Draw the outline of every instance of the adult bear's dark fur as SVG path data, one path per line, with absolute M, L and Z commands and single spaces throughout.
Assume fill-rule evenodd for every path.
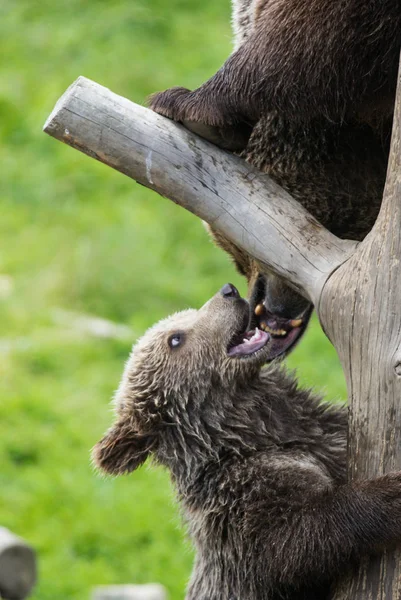
M 117 422 L 95 448 L 94 460 L 101 469 L 114 474 L 132 472 L 150 455 L 170 470 L 196 550 L 196 560 L 186 600 L 322 600 L 328 597 L 330 585 L 338 574 L 361 555 L 401 540 L 401 473 L 389 474 L 374 480 L 346 484 L 346 440 L 347 418 L 345 409 L 326 404 L 308 391 L 299 389 L 294 379 L 276 365 L 261 369 L 269 352 L 270 336 L 262 331 L 250 332 L 246 329 L 250 313 L 248 303 L 228 284 L 201 309 L 176 314 L 152 328 L 134 347 L 116 397 Z
M 372 226 L 379 210 L 385 178 L 401 39 L 401 2 L 397 0 L 234 0 L 234 22 L 237 48 L 216 75 L 194 92 L 177 87 L 154 96 L 150 104 L 157 112 L 179 121 L 221 146 L 240 151 L 249 162 L 266 172 L 297 199 L 328 228 L 341 237 L 361 240 Z M 240 271 L 247 276 L 253 308 L 260 305 L 256 322 L 278 337 L 271 358 L 289 350 L 305 329 L 310 313 L 309 304 L 274 275 L 260 274 L 258 265 L 249 256 L 212 229 L 216 242 L 232 255 Z M 296 327 L 296 335 L 286 335 Z

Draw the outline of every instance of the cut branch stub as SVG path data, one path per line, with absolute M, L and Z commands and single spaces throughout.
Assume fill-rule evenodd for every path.
M 0 527 L 0 598 L 16 600 L 22 600 L 29 595 L 36 581 L 36 558 L 34 550 L 23 540 L 4 528 Z
M 191 133 L 181 126 L 125 99 L 81 76 L 61 98 L 43 128 L 50 135 L 118 170 L 197 215 L 258 260 L 263 270 L 272 270 L 286 278 L 291 285 L 314 303 L 318 302 L 323 285 L 329 275 L 353 253 L 356 243 L 338 239 L 324 228 L 279 186 L 241 159 L 220 149 Z

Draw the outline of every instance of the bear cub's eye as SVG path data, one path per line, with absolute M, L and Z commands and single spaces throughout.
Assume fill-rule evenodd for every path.
M 184 338 L 184 334 L 182 333 L 176 333 L 171 335 L 168 339 L 168 343 L 171 349 L 174 349 L 178 347 L 183 344 Z

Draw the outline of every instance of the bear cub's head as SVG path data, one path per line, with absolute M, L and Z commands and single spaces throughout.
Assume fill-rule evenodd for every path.
M 250 385 L 268 357 L 270 334 L 259 329 L 249 330 L 251 318 L 249 305 L 232 284 L 227 284 L 199 310 L 190 309 L 176 314 L 160 322 L 148 330 L 134 346 L 126 367 L 115 399 L 117 416 L 117 422 L 94 448 L 93 455 L 95 464 L 104 471 L 114 474 L 131 472 L 144 462 L 150 453 L 157 454 L 162 439 L 171 434 L 196 436 L 196 415 L 219 410 L 216 402 L 223 402 L 223 397 L 233 397 L 236 388 Z

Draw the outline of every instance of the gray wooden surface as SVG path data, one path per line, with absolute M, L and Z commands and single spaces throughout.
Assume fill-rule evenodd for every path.
M 401 85 L 399 80 L 391 153 L 385 193 L 380 213 L 374 228 L 347 263 L 337 270 L 325 285 L 320 306 L 320 316 L 330 337 L 334 342 L 346 376 L 350 408 L 349 453 L 349 474 L 352 479 L 368 478 L 401 469 L 401 128 Z M 388 551 L 381 557 L 363 560 L 358 576 L 345 580 L 335 596 L 336 600 L 401 600 L 401 551 Z

